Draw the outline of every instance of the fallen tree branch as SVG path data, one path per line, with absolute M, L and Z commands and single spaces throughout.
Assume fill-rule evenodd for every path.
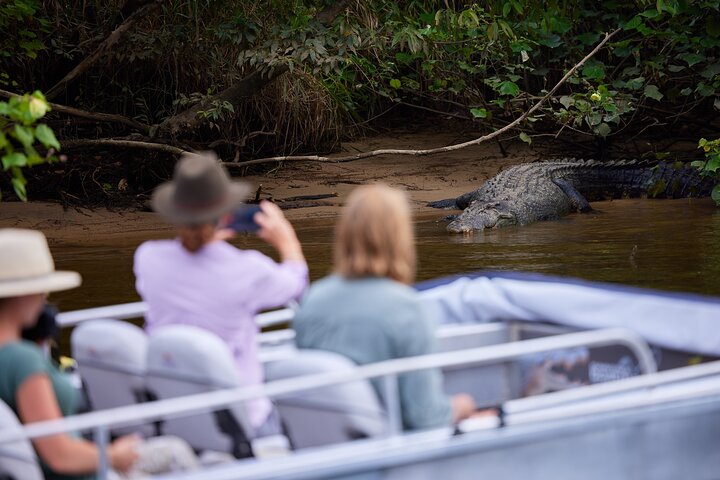
M 63 149 L 83 148 L 89 148 L 101 146 L 107 146 L 127 148 L 145 149 L 152 150 L 162 151 L 176 155 L 190 152 L 171 145 L 149 142 L 120 139 L 81 139 L 79 140 L 71 140 L 61 141 L 61 145 Z
M 149 134 L 150 126 L 121 115 L 95 112 L 91 112 L 50 102 L 49 104 L 53 111 L 87 119 L 105 122 L 116 123 L 123 124 L 141 132 L 145 134 Z M 0 97 L 9 98 L 19 96 L 18 94 L 0 89 Z
M 541 107 L 583 64 L 597 53 L 620 29 L 605 34 L 604 39 L 588 54 L 565 74 L 554 87 L 527 111 L 515 120 L 503 127 L 488 134 L 470 141 L 438 148 L 419 150 L 397 149 L 382 149 L 341 157 L 327 157 L 314 155 L 308 156 L 283 156 L 263 158 L 241 162 L 222 162 L 228 167 L 245 167 L 259 164 L 290 161 L 311 161 L 333 163 L 343 163 L 383 155 L 401 155 L 424 156 L 459 150 L 491 140 L 516 127 Z
M 46 98 L 50 99 L 54 98 L 64 91 L 69 84 L 95 64 L 103 55 L 107 50 L 119 41 L 123 34 L 133 26 L 139 19 L 144 17 L 148 13 L 160 6 L 163 0 L 156 0 L 151 3 L 146 4 L 135 11 L 116 28 L 90 55 L 83 60 L 70 72 L 46 92 Z

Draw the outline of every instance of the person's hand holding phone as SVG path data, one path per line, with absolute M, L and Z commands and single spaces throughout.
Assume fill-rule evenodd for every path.
M 262 209 L 257 205 L 245 205 L 233 214 L 228 222 L 227 227 L 237 232 L 255 233 L 261 228 L 255 221 L 254 216 Z
M 254 214 L 253 220 L 259 227 L 257 235 L 275 248 L 280 255 L 282 261 L 291 260 L 305 261 L 301 246 L 296 234 L 292 226 L 278 206 L 271 202 L 263 200 L 260 204 L 260 211 Z
M 232 214 L 227 215 L 221 222 L 221 227 L 217 229 L 213 237 L 213 241 L 225 241 L 234 238 L 237 233 L 254 233 L 258 231 L 260 227 L 254 220 L 254 214 L 260 211 L 260 207 L 252 205 L 245 205 Z

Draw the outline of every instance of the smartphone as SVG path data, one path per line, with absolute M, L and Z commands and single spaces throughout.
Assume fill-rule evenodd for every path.
M 254 215 L 261 210 L 259 206 L 255 205 L 249 205 L 241 208 L 234 213 L 227 227 L 238 232 L 248 232 L 252 233 L 257 232 L 260 228 L 258 224 L 254 220 Z

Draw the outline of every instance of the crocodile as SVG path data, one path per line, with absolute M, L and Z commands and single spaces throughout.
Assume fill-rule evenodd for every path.
M 710 178 L 701 176 L 697 169 L 686 165 L 640 160 L 624 160 L 604 162 L 571 158 L 536 162 L 517 165 L 498 173 L 479 188 L 458 197 L 429 203 L 431 207 L 449 209 L 463 209 L 462 213 L 452 218 L 446 230 L 456 233 L 463 233 L 506 226 L 531 224 L 537 221 L 557 219 L 572 212 L 587 212 L 593 210 L 588 202 L 612 198 L 649 196 L 660 198 L 679 198 L 709 195 L 714 185 Z

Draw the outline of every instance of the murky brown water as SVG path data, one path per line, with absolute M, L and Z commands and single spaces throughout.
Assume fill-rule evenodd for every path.
M 625 200 L 595 204 L 596 213 L 570 216 L 558 221 L 544 222 L 529 226 L 491 231 L 469 237 L 446 234 L 443 222 L 436 222 L 444 213 L 435 211 L 424 213 L 416 220 L 419 264 L 418 280 L 483 269 L 540 272 L 664 289 L 720 295 L 720 212 L 709 199 L 698 200 Z M 59 245 L 52 248 L 59 268 L 77 270 L 83 275 L 84 283 L 80 289 L 53 295 L 62 310 L 67 310 L 134 301 L 138 299 L 133 285 L 132 255 L 139 242 L 135 240 L 98 246 Z M 330 271 L 333 219 L 309 219 L 295 222 L 314 280 Z M 246 236 L 234 242 L 242 248 L 258 248 L 270 254 L 271 250 L 255 237 Z M 629 258 L 635 244 L 637 248 L 634 262 Z

